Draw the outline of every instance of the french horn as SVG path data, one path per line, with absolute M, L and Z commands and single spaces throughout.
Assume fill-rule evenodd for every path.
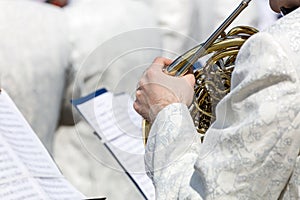
M 203 140 L 205 133 L 209 127 L 215 120 L 215 109 L 217 104 L 230 90 L 231 74 L 234 68 L 235 60 L 240 48 L 249 37 L 258 32 L 255 28 L 247 26 L 236 26 L 226 33 L 225 30 L 234 20 L 248 5 L 251 0 L 243 0 L 235 10 L 230 15 L 206 41 L 193 48 L 177 58 L 168 66 L 164 67 L 164 72 L 173 76 L 182 76 L 192 71 L 194 74 L 196 81 L 194 89 L 195 92 L 193 104 L 189 107 L 190 113 L 194 121 L 195 127 Z M 146 145 L 149 134 L 152 125 L 144 119 L 142 124 L 144 145 Z M 204 64 L 197 68 L 194 67 L 196 62 L 200 59 L 205 57 L 209 57 Z

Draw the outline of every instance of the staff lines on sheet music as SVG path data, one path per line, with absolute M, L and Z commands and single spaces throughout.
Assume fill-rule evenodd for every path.
M 0 188 L 1 186 L 0 194 L 0 199 L 2 199 L 1 197 L 7 197 L 4 199 L 7 199 L 9 195 L 15 196 L 12 198 L 16 200 L 16 191 L 18 191 L 17 194 L 19 194 L 23 191 L 27 191 L 27 193 L 30 188 L 35 188 L 38 186 L 27 187 L 31 184 L 27 184 L 21 185 L 21 188 L 19 187 L 16 188 L 16 185 L 13 183 L 21 182 L 21 184 L 25 180 L 27 180 L 27 182 L 34 182 L 33 178 L 29 178 L 27 173 L 28 172 L 24 173 L 24 168 L 22 171 L 22 166 L 18 166 L 13 158 L 11 158 L 12 163 L 11 164 L 13 165 L 8 165 L 10 164 L 6 162 L 6 167 L 0 169 L 2 175 L 0 179 Z M 35 199 L 37 198 L 35 197 L 40 197 L 40 192 L 35 191 L 34 194 Z M 13 170 L 13 173 L 7 174 L 7 171 L 6 171 L 6 175 L 3 174 L 5 170 Z M 21 195 L 19 199 L 23 199 L 26 197 L 27 199 L 26 195 Z M 9 153 L 6 154 L 9 156 Z M 14 186 L 12 188 L 11 184 L 12 185 Z M 29 194 L 32 195 L 32 194 L 33 193 Z
M 38 190 L 36 190 L 38 187 L 35 183 L 34 179 L 26 177 L 27 178 L 24 178 L 18 179 L 8 183 L 6 183 L 6 188 L 1 187 L 3 188 L 2 189 L 0 193 L 0 198 L 4 197 L 5 199 L 9 198 L 10 199 L 24 199 L 28 200 L 33 199 L 31 200 L 41 199 L 45 199 L 43 198 L 42 197 L 42 192 Z
M 5 104 L 5 102 L 0 100 L 0 113 L 7 114 L 8 115 L 10 115 L 14 112 L 10 111 L 9 107 Z
M 38 156 L 44 154 L 40 151 L 37 151 L 35 152 L 30 149 L 31 150 L 23 150 L 25 149 L 19 150 L 21 149 L 16 147 L 18 146 L 14 147 L 11 148 L 17 153 L 20 154 L 25 154 L 23 155 L 28 154 L 30 154 L 30 156 Z M 14 143 L 9 143 L 12 144 Z
M 5 107 L 0 107 L 0 113 L 2 113 L 8 115 L 12 114 L 14 112 L 9 111 L 9 109 Z M 0 101 L 0 103 L 1 103 L 1 102 Z
M 144 190 L 142 191 L 148 195 L 146 196 L 150 196 L 150 199 L 153 199 L 155 196 L 154 192 L 148 192 L 150 191 L 154 191 L 152 190 L 153 186 L 151 180 L 150 182 L 148 176 L 145 176 L 137 174 L 133 174 L 133 175 L 135 178 L 136 179 L 140 182 L 138 183 L 144 186 L 142 190 Z
M 141 148 L 140 142 L 141 143 L 142 143 L 141 141 L 135 138 L 132 138 L 125 135 L 121 135 L 120 137 L 110 141 L 112 144 L 113 145 L 126 152 L 132 152 L 130 153 L 135 154 L 144 155 L 144 148 Z M 133 150 L 135 151 L 132 151 Z
M 21 129 L 23 128 L 23 125 L 19 124 L 22 123 L 17 119 L 13 118 L 9 118 L 11 117 L 5 114 L 0 112 L 1 115 L 5 115 L 5 117 L 0 117 L 0 121 L 1 119 L 0 124 L 1 126 L 5 126 L 7 128 L 13 128 L 11 127 Z
M 124 166 L 126 170 L 126 172 L 130 172 L 132 174 L 139 174 L 144 173 L 144 166 L 137 163 L 141 160 L 141 158 L 139 159 L 129 159 L 129 156 L 125 157 L 120 156 L 120 161 L 121 159 L 124 163 L 126 160 L 126 164 L 124 164 Z
M 57 172 L 53 173 L 52 169 L 55 167 L 47 161 L 49 160 L 45 158 L 43 152 L 39 151 L 35 152 L 31 151 L 20 150 L 19 148 L 12 147 L 12 150 L 17 153 L 18 158 L 29 168 L 27 169 L 31 171 L 30 172 L 39 174 L 50 175 L 52 176 L 55 175 L 57 176 Z M 16 145 L 12 142 L 8 142 L 12 145 Z M 51 172 L 51 173 L 49 172 L 50 170 Z
M 65 183 L 65 179 L 63 178 L 49 181 L 49 179 L 41 178 L 37 180 L 43 188 L 48 192 L 49 192 L 53 195 L 59 195 L 63 193 L 68 195 L 72 193 L 71 192 L 68 187 L 67 187 Z
M 57 193 L 54 198 L 51 198 L 39 184 L 37 180 L 41 178 L 46 178 L 52 181 L 56 179 L 63 179 L 65 180 L 45 148 L 43 146 L 39 139 L 21 113 L 4 90 L 1 91 L 0 98 L 0 172 L 0 199 L 19 199 L 34 200 L 38 199 L 49 200 L 49 198 L 54 199 L 63 199 L 67 200 L 82 199 L 85 197 L 69 184 L 64 186 L 70 189 L 69 191 L 61 190 L 60 191 L 68 193 L 66 195 Z M 69 197 L 70 191 L 74 191 L 74 196 Z
M 9 165 L 5 167 L 1 167 L 0 169 L 2 173 L 1 172 L 0 179 L 0 185 L 4 182 L 8 182 L 14 179 L 19 179 L 20 176 L 22 176 L 22 171 L 18 171 L 18 167 L 15 165 Z M 5 180 L 6 181 L 1 181 L 1 180 Z
M 11 142 L 13 141 L 14 142 L 28 143 L 32 143 L 33 142 L 32 139 L 25 137 L 29 134 L 24 131 L 20 130 L 14 130 L 12 125 L 10 128 L 4 128 L 0 127 L 0 132 L 5 139 Z M 4 124 L 0 124 L 1 127 Z
M 115 127 L 111 127 L 109 125 L 107 129 L 99 129 L 101 130 L 96 132 L 101 135 L 101 136 L 105 141 L 109 141 L 110 142 L 115 140 L 123 136 L 122 135 L 122 134 L 119 133 L 117 128 Z M 112 134 L 113 135 L 108 135 L 102 134 L 106 131 L 112 131 L 110 130 L 114 130 L 114 135 Z
M 25 137 L 23 141 L 22 138 L 15 138 L 15 139 L 11 137 L 8 134 L 8 136 L 4 134 L 3 134 L 6 139 L 8 140 L 9 144 L 14 145 L 16 146 L 14 147 L 21 148 L 31 148 L 33 151 L 33 149 L 38 150 L 34 144 L 30 143 L 20 143 L 23 142 L 31 142 L 31 140 L 26 140 Z
M 99 127 L 102 133 L 109 132 L 114 134 L 108 135 L 106 135 L 104 134 L 105 137 L 104 138 L 109 141 L 112 141 L 116 139 L 122 135 L 123 133 L 124 135 L 123 131 L 120 130 L 118 126 L 114 125 L 115 120 L 114 119 L 111 115 L 110 113 L 108 117 L 100 117 L 102 116 L 97 114 L 96 121 L 96 123 Z M 107 110 L 108 114 L 110 111 L 111 110 Z M 109 123 L 104 123 L 107 121 Z M 104 122 L 101 124 L 99 123 Z
M 0 118 L 1 122 L 0 121 L 0 126 L 6 126 L 7 128 L 22 128 L 22 126 L 18 125 L 17 125 L 6 123 L 3 121 L 6 119 Z M 11 129 L 7 129 L 9 130 Z
M 56 199 L 60 200 L 61 199 L 68 200 L 79 199 L 78 194 L 79 196 L 79 192 L 74 189 L 66 180 L 64 177 L 58 178 L 46 178 L 42 177 L 44 178 L 37 178 L 36 180 L 39 185 L 43 190 L 49 197 L 51 199 Z M 81 197 L 80 199 L 85 199 L 80 193 Z
M 42 160 L 35 158 L 37 159 L 32 159 L 29 157 L 26 158 L 25 156 L 21 155 L 18 156 L 21 158 L 24 162 L 25 160 L 25 164 L 33 174 L 43 174 L 43 177 L 49 175 L 57 177 L 61 177 L 62 176 L 56 173 L 52 173 L 54 172 L 51 170 L 53 167 L 47 163 L 42 161 L 46 161 L 47 160 Z M 40 177 L 41 176 L 35 175 L 32 176 L 36 177 Z
M 11 138 L 11 136 L 15 136 L 15 138 L 18 138 L 18 135 L 11 135 L 3 134 L 2 136 L 8 139 L 6 143 L 10 144 L 12 151 L 14 151 L 22 163 L 26 165 L 31 173 L 36 173 L 36 175 L 39 175 L 44 174 L 45 176 L 49 176 L 49 175 L 53 176 L 59 174 L 58 170 L 57 170 L 55 165 L 53 163 L 49 162 L 49 158 L 50 157 L 46 156 L 45 151 L 42 150 L 35 145 L 37 145 L 35 140 L 18 140 L 14 141 L 14 138 Z M 18 142 L 23 142 L 23 144 L 19 144 Z M 26 145 L 26 141 L 30 143 Z M 22 135 L 21 138 L 24 138 L 24 135 Z
M 12 146 L 12 150 L 16 152 L 18 156 L 23 162 L 26 166 L 28 166 L 30 171 L 36 173 L 40 174 L 41 173 L 54 175 L 53 173 L 49 173 L 50 169 L 53 169 L 54 166 L 50 164 L 46 158 L 44 156 L 44 152 L 39 150 L 36 146 L 32 145 L 20 145 L 16 143 L 13 141 L 8 141 L 8 143 Z M 30 148 L 30 151 L 26 151 L 27 148 Z M 38 168 L 38 170 L 37 170 L 33 168 Z M 45 171 L 45 169 L 48 169 L 48 171 Z
M 10 156 L 8 151 L 5 151 L 5 150 L 2 145 L 2 148 L 0 149 L 1 153 L 1 154 L 6 153 L 6 157 L 1 156 L 1 160 L 0 161 L 1 165 L 0 169 L 1 173 L 0 178 L 0 184 L 4 182 L 6 182 L 14 179 L 18 177 L 23 175 L 23 173 L 22 169 L 19 168 L 17 163 L 13 161 L 16 161 Z M 2 163 L 5 164 L 3 167 Z
M 147 176 L 142 176 L 139 174 L 135 174 L 133 175 L 139 177 L 139 179 L 141 182 L 141 184 L 145 184 L 149 181 L 148 180 Z
M 143 154 L 141 152 L 135 153 L 130 152 L 130 150 L 127 150 L 127 151 L 121 148 L 118 147 L 121 147 L 116 145 L 116 144 L 110 144 L 111 147 L 120 154 L 121 154 L 122 158 L 123 158 L 128 161 L 136 160 L 135 161 L 140 159 L 142 158 L 143 160 Z M 128 144 L 124 142 L 120 145 Z M 121 140 L 123 139 L 120 139 L 121 143 L 122 142 Z M 132 147 L 134 147 L 133 145 Z
M 140 138 L 135 138 L 131 137 L 124 133 L 120 133 L 120 134 L 112 138 L 107 139 L 107 141 L 111 143 L 114 147 L 114 148 L 118 147 L 118 149 L 122 150 L 125 152 L 130 152 L 134 154 L 144 154 L 144 148 L 138 148 L 142 145 L 138 145 L 142 143 L 142 141 L 138 139 Z M 112 129 L 110 128 L 106 130 L 103 130 L 103 132 L 107 132 Z M 132 149 L 133 149 L 138 152 L 132 152 Z M 121 145 L 122 143 L 127 145 Z M 121 140 L 121 142 L 117 142 L 120 140 Z M 120 131 L 118 128 L 117 131 Z M 128 141 L 129 142 L 124 142 L 124 141 Z M 105 133 L 104 136 L 106 136 Z M 135 148 L 132 148 L 133 146 Z M 116 129 L 115 127 L 114 129 Z
M 44 178 L 42 179 L 37 180 L 40 182 L 40 185 L 49 189 L 53 189 L 57 188 L 63 190 L 67 189 L 63 186 L 65 185 L 60 185 L 62 184 L 62 180 L 64 180 L 64 179 L 52 181 L 50 182 L 51 181 L 47 181 L 49 180 Z
M 27 184 L 25 184 L 27 185 L 22 184 L 23 188 L 18 188 L 18 191 L 22 191 L 27 190 L 25 189 L 31 186 Z M 20 181 L 16 180 L 14 181 L 16 182 L 22 182 L 20 183 L 29 182 L 27 181 L 23 181 L 27 179 L 26 178 L 22 179 Z
M 14 112 L 16 112 L 21 115 L 16 109 L 2 100 L 2 108 L 0 111 L 1 116 L 0 120 L 0 128 L 2 135 L 3 139 L 5 138 L 8 145 L 11 151 L 16 153 L 15 158 L 20 164 L 21 167 L 22 165 L 24 170 L 27 165 L 27 174 L 32 173 L 35 175 L 39 175 L 45 174 L 46 177 L 50 175 L 55 176 L 60 173 L 54 164 L 50 162 L 50 158 L 43 149 L 37 147 L 42 144 L 38 142 L 38 138 L 24 119 L 17 117 Z M 29 134 L 33 137 L 28 137 Z M 39 159 L 39 162 L 36 161 Z
M 120 115 L 116 121 L 116 119 L 112 113 L 112 110 L 104 110 L 107 112 L 101 112 L 96 113 L 96 116 L 97 124 L 102 132 L 110 132 L 115 131 L 116 135 L 115 133 L 112 138 L 110 135 L 105 135 L 105 137 L 108 141 L 112 141 L 116 139 L 121 135 L 123 134 L 128 135 L 128 132 L 132 131 L 132 132 L 136 131 L 135 126 L 133 128 L 133 123 L 129 120 L 128 116 L 124 115 Z M 129 129 L 127 131 L 121 128 L 123 127 L 129 127 Z M 135 136 L 131 135 L 131 139 L 132 138 Z M 106 117 L 103 116 L 106 115 Z M 140 138 L 139 138 L 140 140 L 142 139 Z
M 15 145 L 16 146 L 12 147 L 15 152 L 22 154 L 30 154 L 30 156 L 34 156 L 43 155 L 43 153 L 37 149 L 36 149 L 34 145 L 30 144 L 26 145 L 22 144 L 19 144 L 18 141 L 14 142 L 15 141 L 9 141 L 7 142 L 11 145 Z M 25 150 L 29 148 L 33 148 L 27 151 Z
M 114 139 L 114 138 L 119 136 L 120 135 L 119 131 L 115 127 L 111 127 L 111 123 L 114 123 L 110 121 L 110 116 L 106 117 L 106 116 L 109 111 L 109 109 L 102 110 L 101 112 L 96 112 L 94 108 L 98 106 L 93 103 L 86 102 L 88 103 L 85 104 L 81 104 L 77 106 L 80 109 L 84 109 L 85 111 L 85 115 L 86 113 L 89 117 L 87 120 L 101 137 L 104 140 L 109 140 Z M 106 135 L 102 134 L 104 130 L 108 130 L 106 129 L 114 129 L 113 134 L 109 135 Z M 109 121 L 109 124 L 103 123 L 105 122 L 104 119 Z M 98 121 L 98 119 L 103 119 L 100 121 Z M 106 104 L 104 107 L 107 108 Z
M 17 167 L 17 169 L 24 177 L 29 175 L 29 172 L 25 167 L 17 155 L 16 155 L 11 147 L 3 137 L 2 133 L 1 135 L 0 133 L 0 139 L 1 149 L 0 149 L 2 152 L 5 151 L 7 156 L 9 156 L 13 162 L 13 166 L 12 163 L 6 163 L 8 162 L 2 163 L 5 164 L 8 168 L 9 164 L 10 164 L 11 167 L 12 165 L 14 170 L 16 165 Z M 12 175 L 8 180 L 16 178 L 16 175 L 21 176 L 18 174 L 13 172 L 13 173 L 9 175 Z M 11 172 L 4 171 L 5 167 L 2 172 L 2 174 L 5 172 L 9 173 Z

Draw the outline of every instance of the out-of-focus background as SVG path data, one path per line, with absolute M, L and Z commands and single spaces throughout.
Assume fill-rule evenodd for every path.
M 90 127 L 73 112 L 70 103 L 70 99 L 79 97 L 94 91 L 102 86 L 114 92 L 126 92 L 132 95 L 140 75 L 156 56 L 166 56 L 172 59 L 199 43 L 204 41 L 216 28 L 234 9 L 241 2 L 237 0 L 103 0 L 0 0 L 0 84 L 10 95 L 52 156 L 66 178 L 80 191 L 88 197 L 105 196 L 109 199 L 143 199 L 140 194 L 127 176 L 122 170 L 113 168 L 105 164 L 115 162 L 101 142 L 94 134 Z M 269 9 L 267 0 L 253 0 L 249 6 L 238 18 L 233 25 L 248 25 L 253 26 L 261 30 L 275 21 L 279 17 Z

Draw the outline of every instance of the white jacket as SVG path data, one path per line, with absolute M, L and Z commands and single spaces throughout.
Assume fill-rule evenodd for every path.
M 186 106 L 179 104 L 172 104 L 163 109 L 158 115 L 152 127 L 146 150 L 145 162 L 156 188 L 156 195 L 157 199 L 263 199 L 299 199 L 300 179 L 300 166 L 299 155 L 300 139 L 299 135 L 300 129 L 300 90 L 299 86 L 300 64 L 300 9 L 298 9 L 281 19 L 268 29 L 253 36 L 246 42 L 240 51 L 232 77 L 231 91 L 217 106 L 217 118 L 206 134 L 204 142 L 201 144 Z

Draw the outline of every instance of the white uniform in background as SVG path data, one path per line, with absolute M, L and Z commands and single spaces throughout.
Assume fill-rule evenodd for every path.
M 105 87 L 110 90 L 124 91 L 131 92 L 135 89 L 136 84 L 134 80 L 142 73 L 146 66 L 141 66 L 153 61 L 154 57 L 161 54 L 160 48 L 161 46 L 160 31 L 155 29 L 157 26 L 152 7 L 144 1 L 125 0 L 114 0 L 110 1 L 102 0 L 72 0 L 68 6 L 64 8 L 69 20 L 70 30 L 70 40 L 72 44 L 72 53 L 71 55 L 72 63 L 79 73 L 77 76 L 85 76 L 85 92 L 91 92 L 100 87 Z M 130 78 L 123 80 L 124 76 L 130 76 Z M 122 86 L 117 88 L 121 81 Z M 153 51 L 148 49 L 153 47 Z
M 197 44 L 204 42 L 231 13 L 239 5 L 240 1 L 232 0 L 180 0 L 176 1 L 168 0 L 152 0 L 159 25 L 159 27 L 164 29 L 163 34 L 163 48 L 166 52 L 164 53 L 166 57 L 174 58 L 183 53 Z M 237 25 L 248 25 L 257 27 L 258 19 L 257 6 L 255 2 L 251 2 L 247 8 L 243 12 L 232 24 L 230 27 Z
M 196 2 L 198 2 L 198 7 L 200 27 L 197 27 L 200 41 L 203 41 L 209 37 L 212 33 L 234 10 L 242 1 L 236 0 L 231 0 L 227 1 L 219 0 L 200 0 Z M 257 10 L 257 5 L 255 0 L 252 0 L 249 4 L 227 29 L 227 32 L 231 28 L 238 25 L 245 25 L 250 26 L 257 27 L 259 20 Z
M 269 2 L 268 0 L 256 0 L 255 3 L 257 4 L 258 10 L 259 19 L 258 28 L 260 30 L 262 30 L 268 27 L 276 21 L 280 15 L 281 14 L 276 13 L 270 9 Z
M 52 151 L 54 133 L 59 123 L 62 103 L 65 96 L 67 81 L 70 78 L 69 73 L 71 69 L 69 65 L 70 46 L 68 40 L 68 31 L 66 18 L 62 11 L 57 7 L 38 2 L 30 1 L 0 0 L 0 38 L 0 71 L 1 87 L 7 91 L 39 137 L 50 152 Z M 72 112 L 67 118 L 72 118 Z
M 193 46 L 199 42 L 198 37 L 199 25 L 197 1 L 195 0 L 179 0 L 175 1 L 169 0 L 152 0 L 152 4 L 155 11 L 156 16 L 158 24 L 158 27 L 162 29 L 162 39 L 163 45 L 164 55 L 171 58 L 175 58 L 189 48 Z

